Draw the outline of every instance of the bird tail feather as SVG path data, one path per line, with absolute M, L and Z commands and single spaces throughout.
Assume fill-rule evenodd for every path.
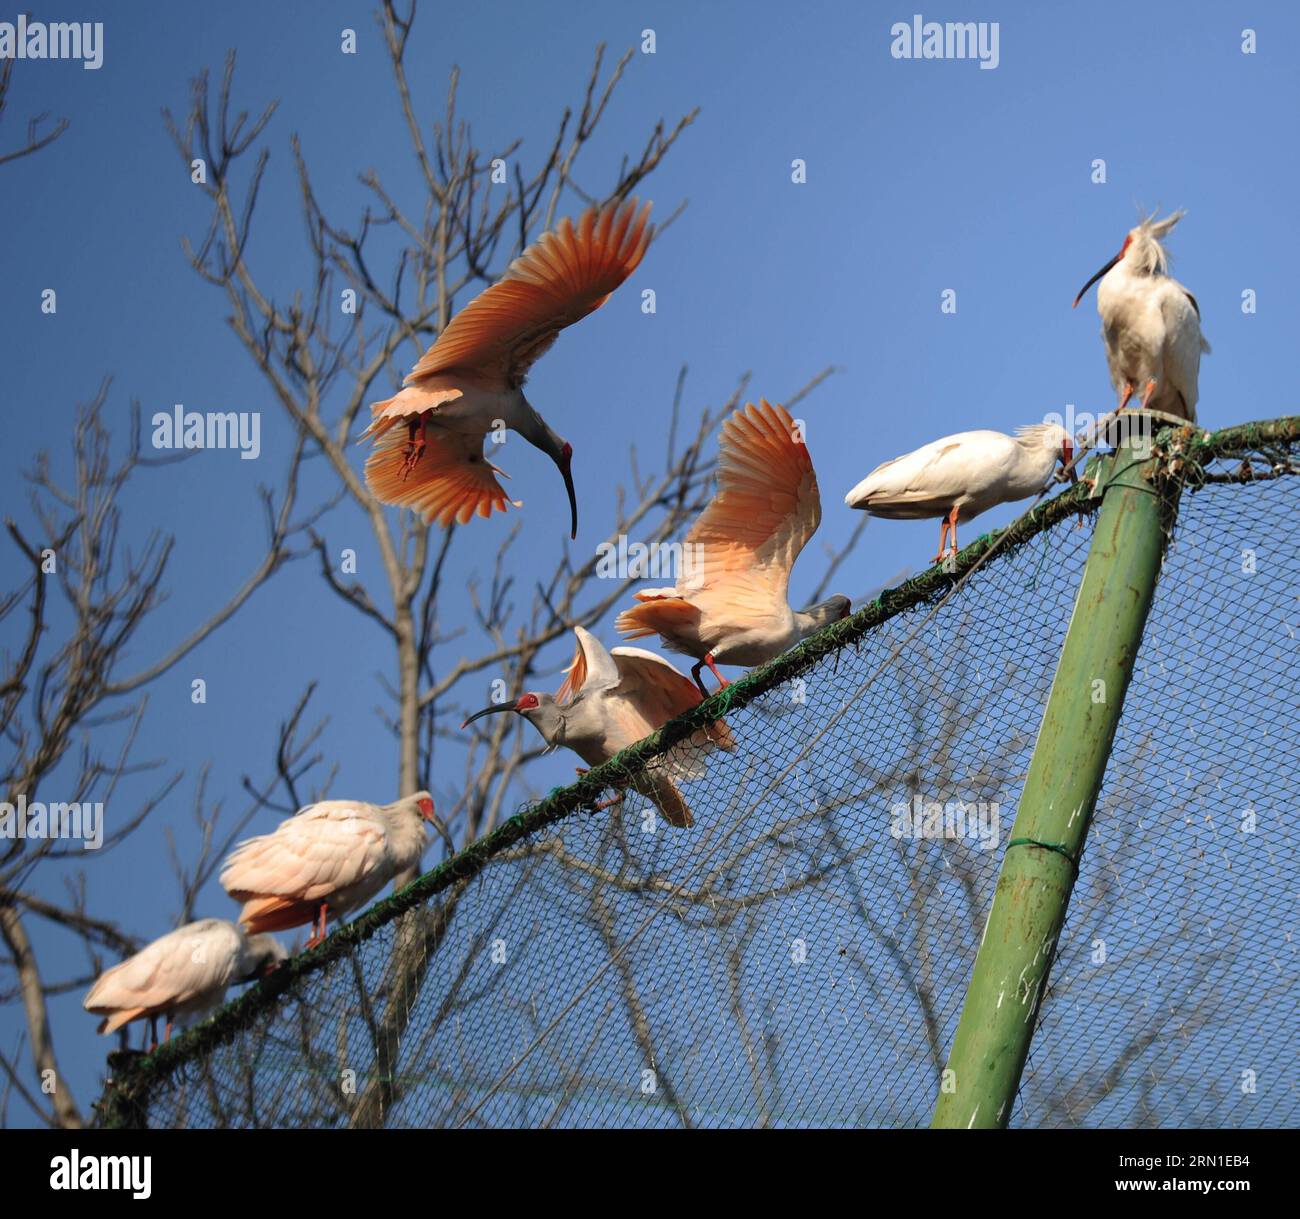
M 633 784 L 636 790 L 651 800 L 662 813 L 671 825 L 678 828 L 689 828 L 695 823 L 689 807 L 681 793 L 672 780 L 661 774 L 643 772 L 636 777 Z
M 231 893 L 231 897 L 245 902 L 238 921 L 249 934 L 287 930 L 311 923 L 319 911 L 320 903 L 280 896 L 258 896 L 250 894 Z
M 629 638 L 638 638 L 671 630 L 674 625 L 692 622 L 698 617 L 699 610 L 688 601 L 670 594 L 648 595 L 644 593 L 636 593 L 640 603 L 621 612 L 615 620 L 615 629 Z

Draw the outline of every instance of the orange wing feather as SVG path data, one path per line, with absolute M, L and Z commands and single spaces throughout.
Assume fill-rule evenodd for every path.
M 235 900 L 245 902 L 238 920 L 248 934 L 286 930 L 312 923 L 318 914 L 321 902 L 305 902 L 292 898 L 276 896 L 259 896 L 248 893 L 235 892 L 230 894 Z
M 407 507 L 423 514 L 426 521 L 445 527 L 454 522 L 464 524 L 474 516 L 489 517 L 493 511 L 505 511 L 508 506 L 520 507 L 520 502 L 509 499 L 494 475 L 504 473 L 484 458 L 480 437 L 425 428 L 425 451 L 405 480 L 401 476 L 408 444 L 406 429 L 394 429 L 382 435 L 366 462 L 365 475 L 368 488 L 382 503 Z
M 686 543 L 698 545 L 702 557 L 690 582 L 670 590 L 645 590 L 635 594 L 639 604 L 620 613 L 615 627 L 630 639 L 660 633 L 669 647 L 698 656 L 700 618 L 759 619 L 787 601 L 790 570 L 821 522 L 820 495 L 809 452 L 790 415 L 780 406 L 763 401 L 734 412 L 722 426 L 717 493 L 687 534 Z
M 688 828 L 694 825 L 693 815 L 686 801 L 673 781 L 664 775 L 646 771 L 638 773 L 632 784 L 634 789 L 651 800 L 660 810 L 671 825 L 678 828 Z
M 632 639 L 658 634 L 668 636 L 674 633 L 675 628 L 693 630 L 699 622 L 700 610 L 683 598 L 641 590 L 634 594 L 638 604 L 620 612 L 615 621 L 615 628 L 626 637 Z
M 587 676 L 587 664 L 584 650 L 580 642 L 576 645 L 574 658 L 570 666 L 565 671 L 567 675 L 555 695 L 556 701 L 562 705 L 571 702 L 581 690 Z
M 639 266 L 654 231 L 647 223 L 650 205 L 631 200 L 588 209 L 575 223 L 567 218 L 528 247 L 499 280 L 459 311 L 408 375 L 398 396 L 371 404 L 372 422 L 362 437 L 373 437 L 376 445 L 366 465 L 366 484 L 381 503 L 410 507 L 444 526 L 519 505 L 506 496 L 481 452 L 481 441 L 434 435 L 426 427 L 426 451 L 408 478 L 401 477 L 408 436 L 395 424 L 428 412 L 435 418 L 440 407 L 460 397 L 464 391 L 442 379 L 460 373 L 481 386 L 504 389 L 520 387 L 532 363 L 552 345 L 560 330 L 593 312 Z
M 512 388 L 521 385 L 531 364 L 553 343 L 559 331 L 595 311 L 639 266 L 654 231 L 648 224 L 649 202 L 639 209 L 636 198 L 586 210 L 575 224 L 567 218 L 525 250 L 509 267 L 503 277 L 458 313 L 405 379 L 408 386 L 441 372 L 468 371 Z
M 786 409 L 762 400 L 758 406 L 748 404 L 728 418 L 722 429 L 717 493 L 687 535 L 687 542 L 703 546 L 702 592 L 723 584 L 734 600 L 742 600 L 747 590 L 766 598 L 785 600 L 793 562 L 821 523 L 819 490 L 808 449 Z

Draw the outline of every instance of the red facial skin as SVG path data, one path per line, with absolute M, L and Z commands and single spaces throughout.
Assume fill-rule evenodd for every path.
M 1063 442 L 1061 452 L 1061 459 L 1063 468 L 1068 471 L 1068 476 L 1071 482 L 1077 481 L 1077 476 L 1075 471 L 1072 467 L 1072 463 L 1074 459 L 1074 447 L 1071 441 L 1067 440 Z

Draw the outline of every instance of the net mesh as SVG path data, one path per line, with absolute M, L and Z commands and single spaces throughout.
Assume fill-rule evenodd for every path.
M 929 572 L 734 688 L 726 714 L 737 748 L 708 754 L 705 774 L 683 787 L 697 822 L 689 832 L 669 828 L 634 789 L 610 810 L 591 811 L 614 771 L 598 769 L 335 934 L 327 943 L 144 1062 L 117 1056 L 100 1109 L 102 1123 L 170 1126 L 919 1126 L 929 1122 L 1091 537 L 1096 501 L 1082 490 L 1050 502 L 963 553 L 956 573 Z M 1294 794 L 1300 787 L 1300 668 L 1296 660 L 1300 588 L 1293 541 L 1269 523 L 1293 521 L 1300 489 L 1294 452 L 1300 419 L 1180 440 L 1164 469 L 1186 484 L 1011 1124 L 1290 1126 L 1300 1120 L 1295 902 L 1300 876 Z M 726 695 L 614 761 L 630 775 L 664 773 L 665 747 L 723 708 Z

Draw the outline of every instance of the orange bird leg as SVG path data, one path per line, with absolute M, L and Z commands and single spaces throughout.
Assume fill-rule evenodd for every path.
M 419 416 L 407 421 L 408 435 L 408 442 L 400 475 L 402 481 L 406 480 L 423 455 L 426 446 L 424 430 L 424 416 Z
M 614 796 L 599 801 L 590 807 L 594 811 L 602 811 L 622 802 L 624 798 L 624 793 L 619 793 Z M 579 777 L 588 773 L 588 768 L 582 767 L 578 767 L 574 769 Z
M 1116 409 L 1116 413 L 1122 411 L 1126 406 L 1130 400 L 1134 392 L 1134 387 L 1131 383 L 1126 381 L 1121 399 Z
M 704 658 L 704 662 L 713 674 L 718 679 L 720 689 L 725 688 L 731 684 L 719 671 L 715 664 L 712 652 L 709 652 Z
M 318 919 L 313 929 L 313 933 L 305 943 L 304 948 L 309 949 L 324 941 L 328 904 L 323 902 L 320 907 Z
M 1156 389 L 1157 384 L 1155 380 L 1150 380 L 1147 384 L 1141 400 L 1141 409 L 1146 409 L 1148 404 Z
M 943 559 L 946 549 L 946 542 L 949 526 L 947 517 L 941 518 L 941 533 L 937 552 L 932 562 L 937 563 Z
M 951 535 L 951 554 L 955 557 L 958 551 L 957 538 L 957 519 L 959 512 L 959 507 L 954 505 L 948 514 L 941 519 L 941 532 L 938 552 L 932 562 L 937 563 L 942 561 L 949 553 L 946 544 Z
M 164 1040 L 164 1044 L 167 1044 L 170 1040 L 173 1029 L 173 1023 L 169 1020 L 165 1023 Z
M 702 680 L 701 670 L 706 665 L 719 681 L 719 690 L 732 684 L 717 670 L 711 650 L 698 662 L 691 669 L 692 675 L 703 696 L 707 698 L 710 694 Z

